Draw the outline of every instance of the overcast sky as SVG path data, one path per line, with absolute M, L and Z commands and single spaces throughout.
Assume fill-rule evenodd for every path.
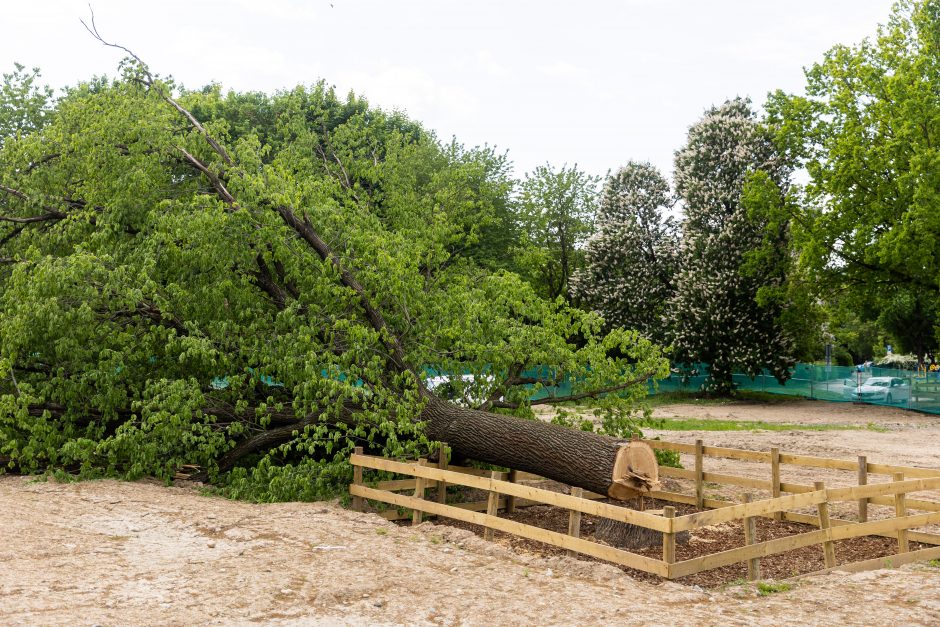
M 467 145 L 489 144 L 508 151 L 519 175 L 542 163 L 573 164 L 600 175 L 631 160 L 649 160 L 669 175 L 674 151 L 682 144 L 686 130 L 711 105 L 737 95 L 748 96 L 759 106 L 770 90 L 803 91 L 803 71 L 835 43 L 855 44 L 888 19 L 890 0 L 794 0 L 770 2 L 753 0 L 576 2 L 449 1 L 281 0 L 169 0 L 142 2 L 92 0 L 100 32 L 136 51 L 158 74 L 171 74 L 189 88 L 215 81 L 230 89 L 272 91 L 324 79 L 344 92 L 353 89 L 381 107 L 403 109 L 446 140 L 453 136 Z M 14 61 L 42 68 L 44 80 L 56 88 L 101 74 L 115 75 L 120 54 L 97 43 L 85 32 L 78 19 L 90 15 L 86 0 L 0 0 L 4 34 L 0 37 L 0 71 L 10 72 Z

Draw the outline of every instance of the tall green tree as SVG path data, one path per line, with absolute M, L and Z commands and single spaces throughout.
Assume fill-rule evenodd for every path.
M 522 242 L 518 253 L 520 270 L 543 296 L 553 299 L 562 296 L 570 298 L 570 278 L 583 263 L 583 245 L 592 232 L 599 178 L 587 174 L 575 167 L 562 166 L 558 171 L 546 164 L 527 174 L 522 182 L 518 206 L 518 223 Z
M 621 485 L 612 473 L 622 445 L 618 440 L 529 420 L 530 405 L 601 396 L 611 409 L 628 412 L 651 376 L 663 376 L 667 366 L 658 349 L 633 332 L 602 332 L 599 317 L 538 297 L 531 286 L 513 274 L 482 267 L 469 252 L 483 241 L 477 224 L 496 213 L 491 205 L 505 188 L 498 157 L 437 142 L 412 121 L 368 107 L 357 98 L 339 99 L 322 85 L 273 95 L 227 94 L 213 88 L 181 93 L 132 58 L 119 80 L 96 80 L 67 90 L 41 129 L 9 139 L 0 150 L 0 454 L 3 466 L 23 473 L 61 468 L 88 474 L 171 477 L 182 464 L 192 464 L 234 495 L 260 499 L 313 498 L 335 493 L 349 478 L 348 453 L 359 444 L 389 455 L 426 454 L 444 439 L 461 455 L 539 472 L 595 491 Z M 462 406 L 440 397 L 427 382 L 426 368 L 476 375 Z M 566 373 L 576 382 L 571 396 L 532 401 L 533 393 Z M 524 374 L 539 364 L 553 364 L 556 370 L 545 376 Z M 533 446 L 514 447 L 519 437 Z
M 676 361 L 687 364 L 706 363 L 709 369 L 709 387 L 720 394 L 733 390 L 732 373 L 740 371 L 753 376 L 768 367 L 781 382 L 789 376 L 788 369 L 794 362 L 794 344 L 781 324 L 781 303 L 776 299 L 760 298 L 762 289 L 780 282 L 779 263 L 768 263 L 773 250 L 788 252 L 785 232 L 773 229 L 762 211 L 750 210 L 741 200 L 746 191 L 761 201 L 753 203 L 763 208 L 781 203 L 787 171 L 782 167 L 766 130 L 761 127 L 747 100 L 735 99 L 708 110 L 703 118 L 689 129 L 687 144 L 675 154 L 675 188 L 683 203 L 682 268 L 677 276 L 675 297 L 670 301 L 671 333 Z M 765 254 L 764 263 L 754 263 L 754 255 Z
M 836 46 L 807 71 L 806 97 L 774 93 L 767 107 L 779 147 L 795 166 L 805 167 L 810 179 L 792 216 L 792 227 L 801 265 L 817 285 L 822 296 L 844 290 L 854 294 L 854 300 L 871 302 L 871 319 L 879 319 L 896 331 L 917 329 L 918 338 L 908 337 L 902 342 L 918 352 L 928 345 L 936 346 L 937 304 L 940 293 L 940 71 L 940 1 L 928 0 L 917 2 L 898 2 L 887 23 L 879 28 L 877 37 L 854 46 Z
M 573 291 L 579 303 L 600 312 L 608 326 L 635 329 L 658 342 L 666 341 L 667 334 L 667 305 L 674 292 L 674 281 L 678 266 L 678 227 L 673 217 L 667 214 L 674 201 L 667 181 L 655 167 L 648 163 L 631 162 L 606 179 L 597 213 L 597 232 L 589 240 L 585 248 L 585 266 L 572 277 Z
M 5 138 L 34 131 L 42 127 L 47 118 L 49 105 L 52 101 L 53 93 L 51 89 L 38 83 L 40 72 L 37 67 L 28 72 L 23 64 L 15 63 L 13 72 L 3 74 L 2 86 L 0 86 L 0 147 Z

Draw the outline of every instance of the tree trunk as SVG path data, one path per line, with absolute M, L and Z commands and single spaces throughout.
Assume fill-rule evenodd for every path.
M 645 443 L 625 441 L 534 420 L 528 420 L 456 406 L 432 396 L 420 419 L 427 421 L 427 434 L 430 439 L 447 442 L 456 454 L 479 461 L 528 472 L 620 500 L 632 498 L 658 487 L 658 467 L 654 451 Z

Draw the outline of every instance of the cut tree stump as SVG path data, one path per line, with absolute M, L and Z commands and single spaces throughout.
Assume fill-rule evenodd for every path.
M 605 518 L 599 518 L 595 525 L 594 538 L 614 547 L 625 549 L 639 549 L 663 545 L 663 533 L 658 531 L 635 525 Z M 690 536 L 688 531 L 683 531 L 675 534 L 675 544 L 687 544 Z M 650 510 L 646 513 L 655 513 Z

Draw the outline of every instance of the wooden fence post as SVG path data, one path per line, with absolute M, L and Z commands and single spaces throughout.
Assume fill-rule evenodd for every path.
M 698 438 L 695 442 L 695 484 L 696 506 L 699 510 L 704 509 L 704 470 L 703 466 L 704 458 L 704 441 Z
M 863 454 L 858 457 L 858 485 L 867 485 L 868 481 L 867 458 Z M 868 498 L 862 498 L 858 500 L 858 518 L 859 522 L 867 522 L 868 518 Z
M 576 538 L 580 538 L 582 513 L 579 511 L 571 510 L 569 516 L 568 535 Z M 578 498 L 582 498 L 583 494 L 583 489 L 579 487 L 573 487 L 570 492 L 571 496 Z M 571 550 L 566 553 L 571 557 L 575 556 L 576 552 Z
M 777 498 L 781 496 L 780 458 L 780 449 L 775 447 L 771 449 L 770 453 L 771 469 L 771 494 L 772 498 Z M 775 521 L 782 521 L 784 516 L 783 511 L 777 511 L 773 516 Z
M 828 500 L 818 503 L 819 527 L 823 530 L 828 530 L 831 526 L 828 504 Z M 836 564 L 835 560 L 834 545 L 830 539 L 822 543 L 825 566 L 827 568 L 833 568 Z M 814 487 L 816 491 L 825 490 L 825 484 L 822 482 L 815 482 Z
M 438 468 L 442 470 L 447 470 L 448 464 L 447 459 L 448 447 L 446 442 L 442 442 L 440 446 L 438 464 Z M 438 482 L 437 495 L 437 503 L 446 504 L 446 490 L 447 486 L 445 480 L 441 480 Z
M 495 491 L 490 491 L 488 496 L 487 507 L 487 514 L 491 516 L 498 516 L 499 493 Z M 484 531 L 484 539 L 488 541 L 492 541 L 494 536 L 494 530 L 487 526 Z M 491 480 L 499 480 L 501 473 L 497 471 L 491 471 Z
M 425 493 L 426 480 L 421 477 L 417 477 L 415 487 L 414 497 L 420 499 L 424 499 Z M 413 509 L 412 524 L 414 526 L 420 524 L 422 521 L 422 511 L 419 509 Z M 427 458 L 421 458 L 417 461 L 419 466 L 427 466 Z
M 672 564 L 676 562 L 675 547 L 675 533 L 667 532 L 663 532 L 663 561 L 668 564 Z M 674 506 L 665 506 L 663 509 L 663 516 L 668 519 L 674 519 L 676 510 Z
M 895 494 L 895 514 L 897 518 L 906 517 L 906 510 L 905 493 L 900 492 Z M 899 548 L 898 553 L 904 553 L 909 552 L 908 529 L 898 529 L 897 534 Z M 893 476 L 893 481 L 904 481 L 904 473 L 895 473 Z
M 506 506 L 505 511 L 506 515 L 515 513 L 516 501 L 515 496 L 506 496 Z M 518 471 L 514 469 L 509 469 L 508 481 L 512 483 L 517 483 Z
M 743 521 L 745 540 L 745 545 L 751 545 L 756 543 L 756 521 L 755 517 L 745 517 Z M 748 581 L 756 581 L 761 579 L 760 558 L 753 558 L 748 561 Z M 744 493 L 744 503 L 750 503 L 753 499 L 752 493 Z
M 363 485 L 363 470 L 361 466 L 355 464 L 354 469 L 353 485 Z M 364 498 L 355 495 L 352 500 L 352 509 L 355 511 L 360 512 L 364 511 Z M 355 447 L 353 452 L 357 455 L 363 455 L 363 447 Z

